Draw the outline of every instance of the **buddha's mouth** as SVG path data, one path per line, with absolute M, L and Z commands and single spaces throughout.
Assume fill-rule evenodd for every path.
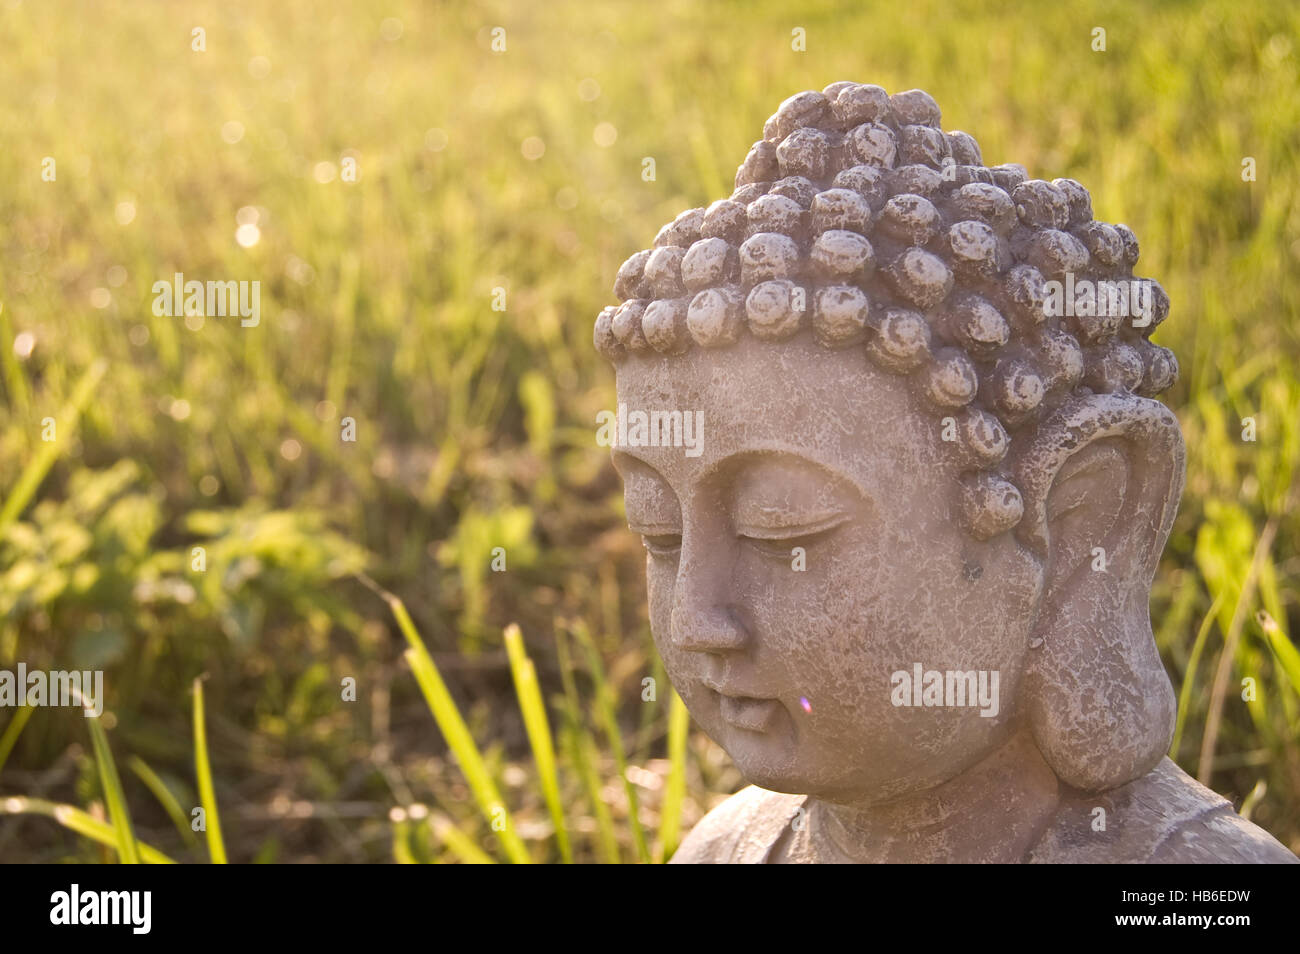
M 780 705 L 777 699 L 762 699 L 744 696 L 729 696 L 718 693 L 720 704 L 720 713 L 723 719 L 734 727 L 755 732 L 762 732 L 767 730 Z

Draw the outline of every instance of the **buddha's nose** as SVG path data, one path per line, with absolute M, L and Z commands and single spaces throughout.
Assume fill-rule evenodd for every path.
M 744 650 L 748 641 L 748 634 L 734 610 L 731 561 L 722 554 L 694 552 L 688 536 L 684 541 L 674 589 L 674 601 L 671 620 L 673 642 L 681 651 L 724 654 Z

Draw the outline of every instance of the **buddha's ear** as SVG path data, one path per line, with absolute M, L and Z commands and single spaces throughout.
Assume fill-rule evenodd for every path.
M 1088 444 L 1073 452 L 1060 466 L 1047 494 L 1043 518 L 1046 548 L 1045 559 L 1044 603 L 1049 604 L 1058 600 L 1078 573 L 1105 571 L 1111 558 L 1118 557 L 1117 544 L 1140 545 L 1144 542 L 1130 540 L 1132 527 L 1115 527 L 1124 506 L 1128 490 L 1128 464 L 1122 448 L 1112 440 L 1100 440 Z
M 1160 402 L 1125 393 L 1080 395 L 1043 419 L 1013 465 L 1025 502 L 1025 514 L 1016 536 L 1045 562 L 1044 592 L 1029 651 L 1025 696 L 1035 741 L 1060 779 L 1081 790 L 1104 790 L 1124 784 L 1151 769 L 1167 751 L 1174 725 L 1175 697 L 1154 645 L 1148 607 L 1150 584 L 1174 518 L 1183 483 L 1184 449 L 1176 417 Z

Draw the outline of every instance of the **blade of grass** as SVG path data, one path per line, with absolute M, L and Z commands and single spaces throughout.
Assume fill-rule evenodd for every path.
M 88 721 L 93 748 L 107 807 L 115 834 L 119 860 L 123 864 L 140 864 L 140 858 L 125 797 L 104 728 L 99 717 L 90 717 Z
M 1236 602 L 1214 678 L 1206 724 L 1203 733 L 1198 763 L 1197 780 L 1208 787 L 1212 780 L 1216 748 L 1224 703 L 1231 672 L 1237 656 L 1237 647 L 1248 606 L 1253 598 L 1262 561 L 1269 552 L 1278 529 L 1280 517 L 1275 515 L 1269 519 L 1260 535 Z
M 86 370 L 75 386 L 71 397 L 61 410 L 56 421 L 55 441 L 42 441 L 23 470 L 0 510 L 0 536 L 29 503 L 44 478 L 64 447 L 69 446 L 76 424 L 108 366 L 106 360 L 100 358 Z
M 508 857 L 515 863 L 531 863 L 532 859 L 515 830 L 508 812 L 483 758 L 442 677 L 401 600 L 381 587 L 367 576 L 358 573 L 358 579 L 387 602 L 397 624 L 410 646 L 404 654 L 425 697 L 426 702 L 449 747 L 457 759 L 481 810 L 490 823 L 503 820 L 503 826 L 491 825 Z
M 689 725 L 689 712 L 675 689 L 670 700 L 667 738 L 670 767 L 662 805 L 659 838 L 661 855 L 658 859 L 661 863 L 670 859 L 678 846 L 680 831 L 681 809 L 685 793 L 685 768 L 687 741 Z
M 498 863 L 448 819 L 440 815 L 432 814 L 429 820 L 430 828 L 439 840 L 464 863 L 489 865 Z
M 344 253 L 340 260 L 337 291 L 334 296 L 335 316 L 333 327 L 335 338 L 326 379 L 326 398 L 336 406 L 343 406 L 347 389 L 349 366 L 353 353 L 351 345 L 355 323 L 359 283 L 360 262 L 356 252 Z
M 641 713 L 632 749 L 635 759 L 639 762 L 648 759 L 653 746 L 657 742 L 658 718 L 662 711 L 662 706 L 656 705 L 643 705 L 639 708 Z M 659 653 L 655 649 L 647 631 L 645 636 L 647 647 L 646 655 L 651 667 L 651 676 L 656 692 L 656 702 L 659 687 L 667 687 L 668 683 Z
M 1300 695 L 1300 652 L 1283 631 L 1275 619 L 1264 609 L 1257 611 L 1257 621 L 1265 633 L 1269 644 L 1294 691 Z M 0 744 L 0 764 L 3 764 L 3 746 Z
M 643 827 L 639 818 L 639 804 L 635 786 L 627 777 L 627 765 L 624 747 L 613 703 L 613 691 L 608 682 L 600 655 L 583 622 L 577 619 L 571 628 L 582 645 L 587 659 L 590 674 L 595 684 L 595 698 L 593 704 L 598 720 L 603 726 L 628 803 L 629 822 L 638 859 L 643 863 L 649 863 L 651 859 Z
M 1220 592 L 1213 601 L 1198 630 L 1192 649 L 1179 693 L 1175 729 L 1168 756 L 1176 761 L 1185 724 L 1189 711 L 1191 694 L 1196 685 L 1195 678 L 1201 656 L 1208 636 L 1224 598 L 1224 593 Z
M 118 847 L 117 834 L 112 826 L 95 818 L 71 805 L 54 803 L 41 799 L 15 796 L 0 799 L 0 814 L 33 814 L 51 818 L 64 827 L 105 846 Z M 174 860 L 146 843 L 136 841 L 141 860 L 150 864 L 176 864 Z
M 611 812 L 600 794 L 600 781 L 595 768 L 595 741 L 580 716 L 581 708 L 573 673 L 567 638 L 563 628 L 557 621 L 555 628 L 557 652 L 564 692 L 562 707 L 565 715 L 565 728 L 563 739 L 571 761 L 577 767 L 581 783 L 591 805 L 596 822 L 602 854 L 607 864 L 619 864 L 622 860 Z
M 126 764 L 146 786 L 165 810 L 185 842 L 192 847 L 197 846 L 198 841 L 178 800 L 158 775 L 139 756 L 131 756 Z
M 553 740 L 545 707 L 532 660 L 527 656 L 520 628 L 515 624 L 510 624 L 503 633 L 517 696 L 535 762 L 542 791 L 554 824 L 557 843 L 563 863 L 572 863 L 573 857 L 560 795 Z
M 392 829 L 393 840 L 392 845 L 395 861 L 399 864 L 414 864 L 418 863 L 411 846 L 411 824 L 403 812 L 400 819 L 393 822 Z
M 484 760 L 430 655 L 422 648 L 410 647 L 404 654 L 425 697 L 426 702 L 449 747 L 455 755 L 482 812 L 489 821 L 511 862 L 525 864 L 532 861 L 522 841 L 514 830 L 512 821 Z M 399 626 L 412 625 L 407 616 L 405 624 L 399 621 Z
M 1245 820 L 1249 822 L 1255 809 L 1267 794 L 1267 781 L 1261 777 L 1243 801 L 1238 815 Z
M 11 407 L 15 412 L 14 417 L 25 417 L 29 411 L 31 396 L 31 387 L 16 355 L 12 349 L 0 348 L 0 365 L 3 369 L 4 379 L 11 402 Z M 4 303 L 0 301 L 0 341 L 13 341 L 15 337 L 9 317 L 5 312 Z
M 24 705 L 19 707 L 7 726 L 4 733 L 0 738 L 0 771 L 2 771 L 9 755 L 16 744 L 18 738 L 34 710 L 32 706 Z
M 204 811 L 205 833 L 211 862 L 215 864 L 227 864 L 227 859 L 220 824 L 211 770 L 206 734 L 202 678 L 198 677 L 193 682 L 194 703 L 193 724 L 197 779 L 200 801 Z
M 562 744 L 571 762 L 577 770 L 581 784 L 590 804 L 597 825 L 598 843 L 605 864 L 622 864 L 623 860 L 616 827 L 610 807 L 601 796 L 601 779 L 597 770 L 598 756 L 594 736 L 577 728 L 566 713 L 565 727 L 561 734 Z

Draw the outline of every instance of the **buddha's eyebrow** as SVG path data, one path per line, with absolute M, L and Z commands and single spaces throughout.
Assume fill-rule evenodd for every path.
M 833 521 L 843 516 L 841 508 L 814 505 L 799 515 L 802 517 L 801 523 L 806 523 L 810 525 Z M 756 516 L 780 518 L 790 516 L 791 508 L 784 506 L 760 506 L 745 507 Z
M 646 470 L 656 477 L 668 484 L 667 479 L 647 460 L 621 447 L 613 447 L 612 452 L 612 460 L 620 475 L 626 479 L 628 475 L 627 470 L 634 471 L 639 468 Z
M 640 498 L 647 492 L 654 494 L 667 493 L 676 502 L 677 492 L 672 483 L 656 468 L 649 462 L 635 454 L 616 448 L 613 451 L 613 460 L 616 469 L 624 483 L 625 499 Z
M 759 488 L 755 502 L 739 499 L 741 485 L 752 473 L 752 468 L 762 468 L 765 463 L 779 466 L 792 467 L 809 479 L 816 482 L 811 499 L 797 508 L 815 516 L 810 523 L 834 519 L 835 515 L 841 512 L 845 501 L 844 494 L 848 494 L 875 507 L 875 498 L 850 475 L 839 471 L 832 466 L 793 449 L 748 449 L 729 456 L 718 462 L 718 467 L 726 467 L 738 495 L 734 505 L 743 507 L 755 516 L 778 515 L 788 511 L 785 505 L 777 501 L 765 500 Z M 760 482 L 754 487 L 762 488 Z
M 742 449 L 719 460 L 710 468 L 711 472 L 728 472 L 738 477 L 747 469 L 761 466 L 767 463 L 778 464 L 793 464 L 810 470 L 830 485 L 847 487 L 865 495 L 864 491 L 850 475 L 839 471 L 829 464 L 794 449 L 784 447 L 760 448 Z
M 739 449 L 709 464 L 697 479 L 697 484 L 711 484 L 716 487 L 719 482 L 730 482 L 741 476 L 744 468 L 761 465 L 765 462 L 789 462 L 808 469 L 825 482 L 825 489 L 833 492 L 848 491 L 875 507 L 875 498 L 855 477 L 804 453 L 800 448 L 781 443 Z M 676 493 L 672 483 L 649 461 L 624 447 L 613 447 L 612 459 L 616 468 L 626 483 L 636 473 L 662 481 L 667 488 Z

